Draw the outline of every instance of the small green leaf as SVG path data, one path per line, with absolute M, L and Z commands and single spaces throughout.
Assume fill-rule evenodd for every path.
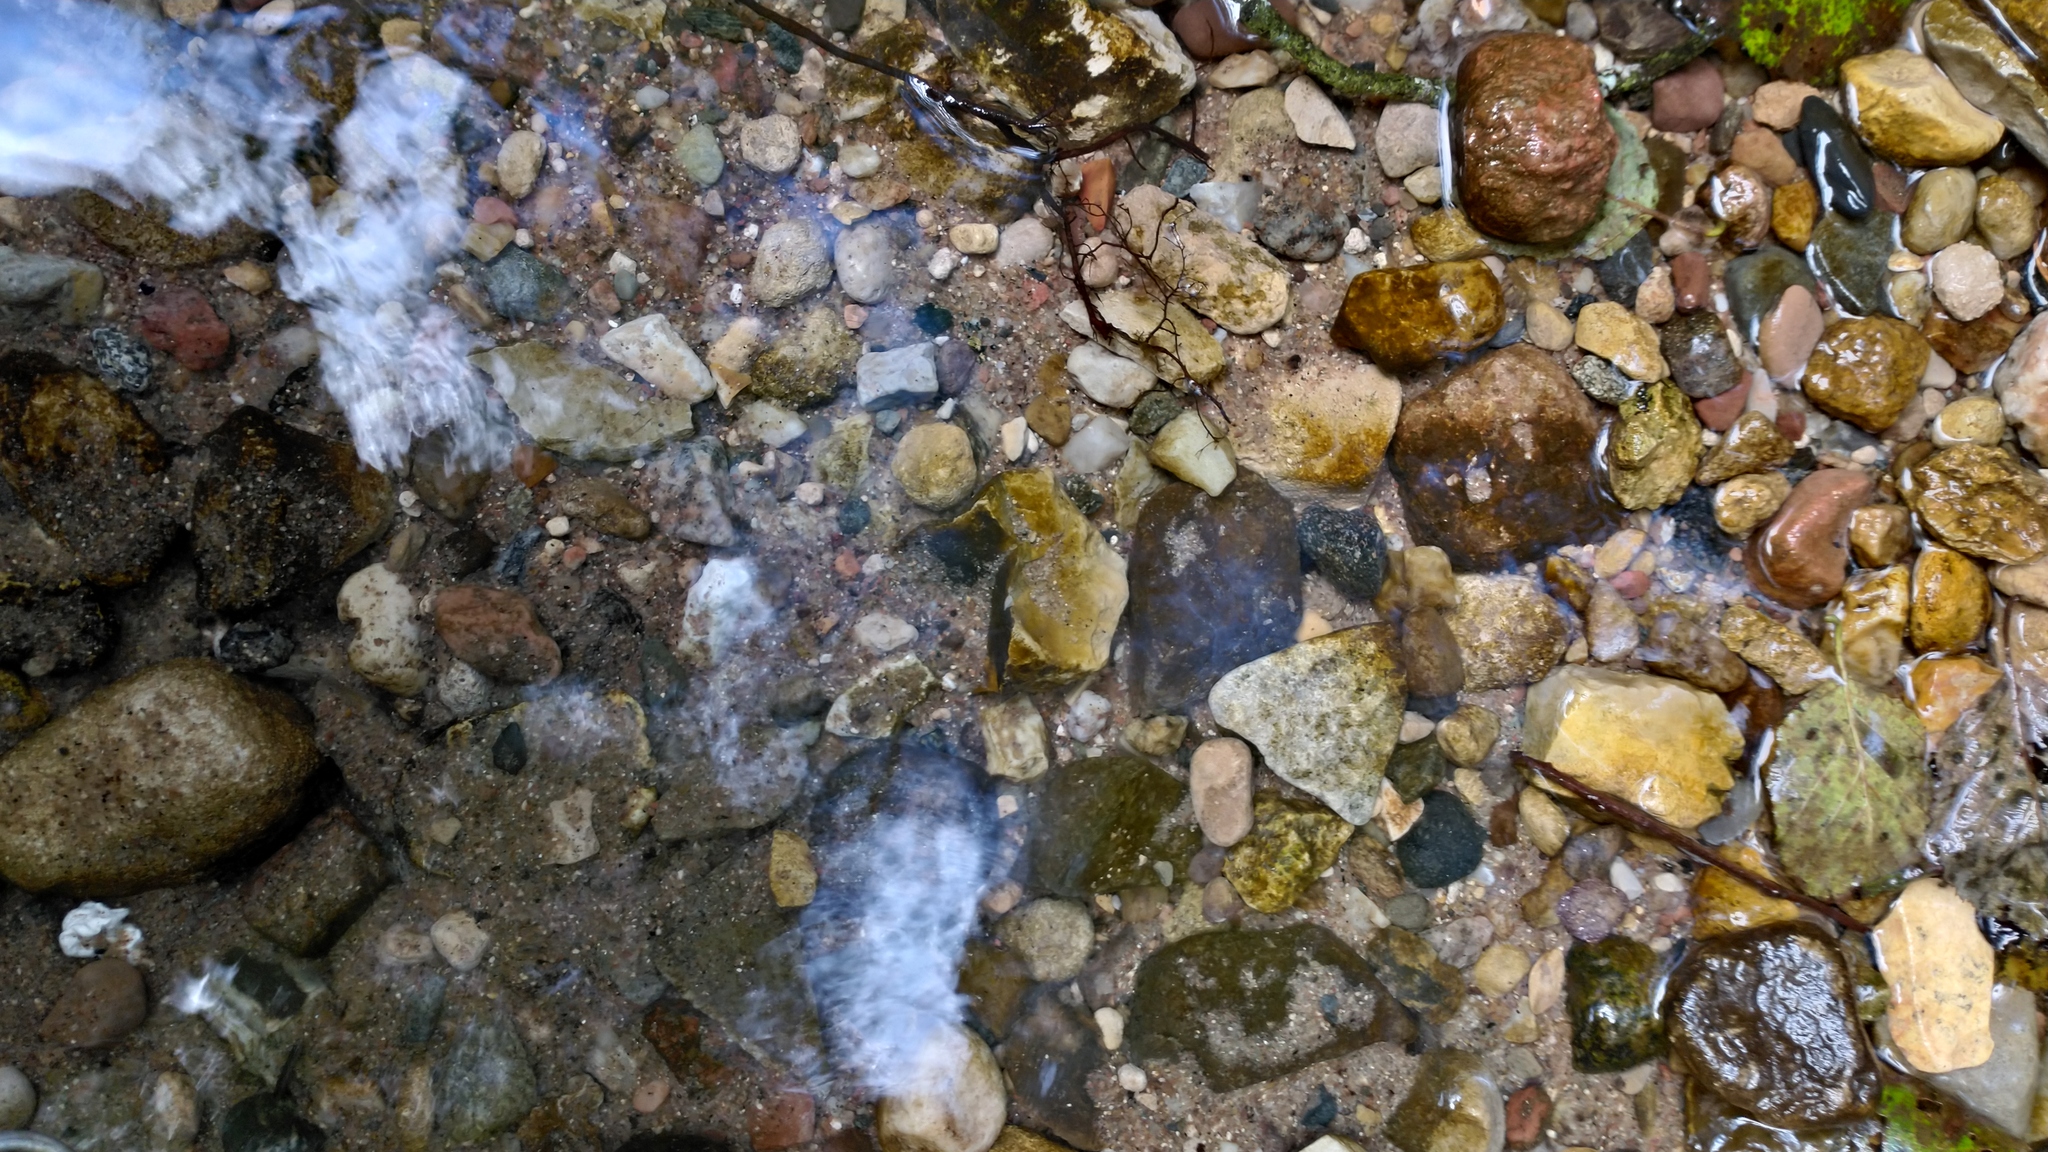
M 1814 896 L 1829 900 L 1884 886 L 1921 856 L 1921 839 L 1929 824 L 1930 781 L 1925 767 L 1924 730 L 1917 716 L 1901 702 L 1843 678 L 1813 690 L 1777 728 L 1776 751 L 1767 773 L 1777 851 L 1786 871 Z
M 1888 1081 L 1881 1091 L 1878 1112 L 1883 1125 L 1882 1152 L 2017 1152 L 2027 1146 L 1973 1116 L 1967 1110 L 1923 1084 L 1901 1079 Z

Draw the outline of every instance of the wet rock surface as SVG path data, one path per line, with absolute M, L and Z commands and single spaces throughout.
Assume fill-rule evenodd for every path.
M 1590 225 L 1598 211 L 1598 197 L 1616 150 L 1614 134 L 1604 121 L 1590 52 L 1574 42 L 1526 34 L 1492 39 L 1460 63 L 1454 119 L 1460 199 L 1480 230 L 1520 243 L 1545 243 L 1569 239 Z

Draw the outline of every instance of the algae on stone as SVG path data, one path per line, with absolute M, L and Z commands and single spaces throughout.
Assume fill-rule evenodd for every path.
M 1246 904 L 1261 913 L 1280 913 L 1292 906 L 1324 872 L 1336 863 L 1340 850 L 1355 829 L 1319 804 L 1267 794 L 1256 798 L 1252 832 L 1229 850 L 1222 873 Z

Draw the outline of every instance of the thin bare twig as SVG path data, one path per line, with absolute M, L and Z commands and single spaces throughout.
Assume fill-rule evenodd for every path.
M 1546 762 L 1515 751 L 1513 761 L 1558 786 L 1605 815 L 1641 833 L 1667 841 L 1687 855 L 1704 864 L 1718 868 L 1766 894 L 1801 906 L 1824 916 L 1848 931 L 1869 933 L 1872 927 L 1836 906 L 1725 858 L 1705 843 L 1625 801 L 1589 787 Z

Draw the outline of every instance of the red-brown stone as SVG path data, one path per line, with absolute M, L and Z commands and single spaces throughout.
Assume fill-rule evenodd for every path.
M 1754 534 L 1744 552 L 1744 565 L 1755 589 L 1786 607 L 1805 609 L 1824 604 L 1841 590 L 1849 562 L 1847 535 L 1851 513 L 1870 500 L 1876 488 L 1870 476 L 1858 470 L 1824 468 L 1814 472 L 1796 486 L 1778 512 Z
M 1457 72 L 1457 98 L 1453 108 L 1460 202 L 1474 225 L 1487 233 L 1518 243 L 1548 243 L 1565 240 L 1588 228 L 1603 207 L 1606 178 L 1618 148 L 1618 138 L 1607 118 L 1589 47 L 1568 38 L 1535 33 L 1499 35 L 1483 41 L 1466 55 Z
M 143 307 L 140 318 L 140 335 L 151 347 L 170 354 L 189 371 L 202 371 L 221 367 L 227 362 L 231 341 L 230 331 L 203 294 L 189 287 L 175 286 L 158 290 Z
M 456 657 L 494 680 L 518 684 L 545 682 L 560 674 L 562 666 L 559 648 L 543 629 L 531 601 L 517 592 L 474 585 L 457 585 L 438 593 L 434 603 L 435 629 Z

